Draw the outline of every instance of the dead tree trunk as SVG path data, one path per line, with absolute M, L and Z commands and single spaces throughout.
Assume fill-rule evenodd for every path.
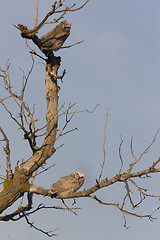
M 57 80 L 56 78 L 58 69 L 60 65 L 60 58 L 52 56 L 48 60 L 46 64 L 46 78 L 45 82 L 46 84 L 46 91 L 47 111 L 46 115 L 47 127 L 45 138 L 43 143 L 41 147 L 35 151 L 31 157 L 25 162 L 17 166 L 12 179 L 6 179 L 3 188 L 0 193 L 0 213 L 13 204 L 18 198 L 22 197 L 24 193 L 29 191 L 30 185 L 29 180 L 34 172 L 41 166 L 42 166 L 49 157 L 55 152 L 54 145 L 56 137 L 57 128 L 58 120 L 58 94 L 59 88 L 57 85 Z

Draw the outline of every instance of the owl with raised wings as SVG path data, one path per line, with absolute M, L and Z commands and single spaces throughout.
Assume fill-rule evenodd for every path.
M 61 178 L 55 183 L 51 186 L 50 191 L 50 193 L 51 197 L 55 197 L 63 199 L 63 198 L 67 198 L 68 194 L 74 192 L 76 192 L 83 184 L 85 179 L 85 175 L 82 172 L 78 171 L 74 173 L 67 176 L 65 176 Z

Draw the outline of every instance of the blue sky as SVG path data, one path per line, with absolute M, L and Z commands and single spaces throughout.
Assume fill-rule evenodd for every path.
M 75 110 L 93 109 L 96 104 L 101 104 L 94 114 L 81 113 L 76 115 L 71 124 L 70 128 L 78 127 L 78 131 L 66 136 L 58 141 L 56 147 L 64 142 L 64 147 L 58 150 L 56 154 L 50 159 L 49 163 L 55 162 L 56 166 L 47 173 L 37 177 L 35 184 L 40 185 L 47 188 L 61 177 L 70 174 L 78 169 L 86 174 L 85 188 L 93 185 L 101 170 L 100 166 L 103 160 L 103 139 L 106 110 L 110 107 L 107 129 L 106 154 L 106 165 L 104 170 L 103 177 L 111 177 L 116 174 L 120 166 L 118 151 L 121 134 L 124 140 L 122 151 L 126 169 L 132 160 L 130 152 L 130 142 L 132 135 L 134 140 L 134 149 L 137 156 L 148 146 L 160 125 L 159 93 L 160 85 L 159 77 L 160 57 L 160 35 L 159 26 L 160 16 L 159 12 L 160 4 L 159 0 L 105 0 L 97 1 L 91 0 L 82 11 L 66 15 L 66 20 L 72 23 L 72 32 L 65 45 L 68 45 L 84 39 L 84 43 L 70 49 L 59 50 L 56 54 L 62 57 L 61 72 L 64 68 L 68 71 L 63 84 L 60 82 L 60 105 L 65 101 L 67 106 L 70 101 L 77 104 Z M 151 223 L 148 219 L 140 219 L 128 216 L 128 231 L 123 226 L 123 219 L 122 214 L 112 207 L 102 206 L 90 199 L 78 199 L 77 206 L 83 208 L 78 213 L 78 218 L 69 212 L 59 211 L 38 212 L 32 219 L 36 225 L 46 230 L 57 228 L 57 240 L 82 239 L 90 240 L 103 239 L 114 240 L 118 238 L 123 240 L 141 238 L 146 240 L 153 239 L 158 239 L 160 218 Z M 10 59 L 11 66 L 10 70 L 12 83 L 18 91 L 22 80 L 22 74 L 19 70 L 19 66 L 27 72 L 31 63 L 30 55 L 18 31 L 12 24 L 21 23 L 32 28 L 34 24 L 35 12 L 35 2 L 30 0 L 26 1 L 18 0 L 13 1 L 1 0 L 0 5 L 0 26 L 1 30 L 0 59 L 0 67 L 5 68 L 6 59 Z M 45 86 L 44 82 L 45 74 L 44 66 L 39 59 L 35 58 L 36 62 L 35 68 L 31 77 L 26 94 L 29 104 L 36 103 L 36 116 L 43 120 L 38 124 L 44 124 L 45 115 Z M 10 139 L 12 163 L 13 168 L 18 160 L 26 159 L 30 156 L 31 152 L 27 143 L 22 139 L 23 135 L 11 121 L 0 107 L 0 124 Z M 20 240 L 47 239 L 44 235 L 30 228 L 22 219 L 20 222 L 0 223 L 1 238 L 5 240 L 10 236 L 14 239 Z M 105 189 L 100 190 L 97 194 L 104 201 L 120 201 L 125 188 L 120 183 Z M 160 151 L 160 140 L 158 135 L 156 142 L 139 166 L 139 171 L 148 165 L 159 157 Z M 141 186 L 152 189 L 151 193 L 159 194 L 159 175 L 155 174 L 149 182 L 148 178 Z M 139 209 L 141 213 L 151 213 L 159 204 L 158 200 L 153 201 L 149 200 Z M 39 18 L 41 19 L 50 8 L 52 1 L 39 0 Z M 41 202 L 50 205 L 61 206 L 61 201 L 35 196 L 35 206 Z M 0 156 L 1 162 L 0 174 L 4 174 L 5 162 L 2 147 Z M 39 33 L 40 36 L 46 33 L 53 26 L 49 25 Z M 1 82 L 0 95 L 3 96 L 3 90 Z M 15 203 L 14 207 L 17 207 L 19 203 Z M 159 211 L 155 216 L 159 218 Z M 63 122 L 60 118 L 60 127 Z M 70 199 L 66 202 L 70 205 Z

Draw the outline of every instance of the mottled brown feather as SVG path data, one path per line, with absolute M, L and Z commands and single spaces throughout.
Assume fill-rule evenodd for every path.
M 77 191 L 83 184 L 84 182 L 85 177 L 84 174 L 78 171 L 73 174 L 68 175 L 70 176 L 65 176 L 61 178 L 55 183 L 54 183 L 50 189 L 50 193 L 53 197 L 66 198 L 69 193 Z
M 59 50 L 64 43 L 66 39 L 67 39 L 70 34 L 71 24 L 66 21 L 62 21 L 52 30 L 45 35 L 40 39 L 41 41 L 41 48 L 44 53 L 44 51 L 48 52 L 51 51 L 55 51 Z

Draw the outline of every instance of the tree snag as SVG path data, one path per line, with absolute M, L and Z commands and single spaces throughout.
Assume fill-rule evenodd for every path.
M 83 177 L 73 191 L 66 191 L 65 194 L 57 194 L 53 193 L 54 186 L 61 186 L 61 179 L 51 187 L 45 189 L 40 186 L 35 186 L 33 182 L 36 176 L 42 172 L 37 173 L 46 162 L 55 152 L 55 141 L 61 136 L 77 129 L 75 129 L 65 132 L 66 127 L 69 123 L 76 112 L 72 110 L 75 104 L 71 104 L 61 113 L 63 106 L 58 110 L 58 102 L 60 91 L 58 84 L 58 79 L 62 80 L 66 73 L 65 69 L 61 75 L 58 73 L 61 61 L 61 57 L 55 56 L 53 51 L 57 51 L 61 48 L 68 48 L 76 44 L 65 47 L 62 46 L 70 34 L 71 24 L 63 19 L 66 13 L 80 10 L 87 4 L 89 0 L 79 7 L 74 4 L 70 6 L 64 6 L 65 0 L 60 0 L 52 5 L 52 8 L 46 15 L 38 25 L 38 0 L 36 0 L 36 17 L 33 29 L 28 29 L 28 27 L 21 24 L 15 26 L 19 30 L 22 37 L 30 40 L 37 46 L 41 53 L 39 54 L 29 46 L 26 41 L 26 45 L 31 50 L 32 64 L 27 77 L 23 71 L 23 85 L 20 93 L 18 94 L 13 90 L 10 78 L 9 71 L 10 64 L 7 62 L 5 71 L 0 68 L 0 76 L 4 82 L 4 87 L 8 94 L 7 97 L 0 99 L 0 103 L 13 121 L 15 122 L 22 131 L 26 140 L 27 140 L 32 151 L 31 157 L 23 163 L 18 162 L 14 171 L 11 167 L 10 150 L 9 141 L 4 131 L 0 126 L 0 132 L 6 145 L 4 151 L 6 155 L 6 176 L 2 178 L 4 180 L 2 189 L 0 191 L 0 214 L 9 207 L 26 193 L 28 202 L 26 206 L 21 206 L 12 213 L 0 217 L 0 221 L 15 221 L 24 218 L 29 225 L 50 237 L 56 234 L 41 230 L 29 221 L 29 215 L 33 214 L 37 211 L 47 208 L 43 205 L 39 205 L 35 210 L 32 210 L 33 195 L 35 194 L 53 198 L 61 199 L 65 208 L 51 207 L 57 209 L 69 210 L 75 214 L 78 208 L 70 208 L 65 204 L 64 199 L 74 199 L 82 197 L 92 198 L 101 204 L 109 206 L 114 206 L 121 211 L 124 219 L 124 225 L 126 228 L 126 214 L 142 218 L 146 217 L 152 220 L 154 212 L 150 214 L 142 215 L 138 214 L 138 208 L 146 198 L 160 198 L 160 196 L 152 194 L 148 194 L 146 189 L 142 189 L 136 181 L 139 178 L 141 182 L 148 178 L 149 174 L 160 173 L 160 168 L 157 167 L 160 161 L 160 157 L 145 169 L 139 169 L 139 171 L 134 171 L 136 164 L 141 161 L 143 157 L 153 145 L 160 130 L 158 130 L 153 139 L 146 149 L 137 158 L 134 154 L 133 145 L 133 139 L 131 139 L 131 144 L 130 148 L 131 152 L 132 162 L 128 167 L 128 170 L 123 172 L 123 159 L 121 154 L 121 150 L 123 143 L 122 137 L 119 148 L 120 168 L 116 175 L 109 179 L 106 177 L 102 178 L 106 160 L 105 148 L 106 142 L 106 129 L 109 110 L 107 112 L 106 120 L 104 130 L 104 137 L 103 148 L 104 158 L 102 162 L 100 174 L 95 181 L 95 185 L 83 191 L 77 191 L 84 181 L 84 175 L 79 172 L 79 176 Z M 35 109 L 31 109 L 24 99 L 24 94 L 30 76 L 34 66 L 33 54 L 39 57 L 45 61 L 46 78 L 45 76 L 46 96 L 47 109 L 46 118 L 46 125 L 41 128 L 36 128 Z M 125 187 L 126 193 L 120 203 L 112 203 L 105 202 L 98 198 L 95 194 L 98 190 L 103 189 L 118 182 Z M 38 36 L 39 31 L 47 24 L 52 24 L 54 23 L 58 24 L 44 36 L 40 38 Z M 11 98 L 19 109 L 18 117 L 15 117 L 11 110 L 7 105 L 6 100 Z M 66 115 L 66 121 L 64 126 L 57 135 L 58 120 L 61 115 Z M 139 195 L 134 203 L 131 193 L 132 186 L 135 188 Z M 37 145 L 37 137 L 44 137 L 41 147 Z M 47 19 L 55 14 L 58 17 L 50 21 Z M 134 211 L 127 210 L 128 202 Z M 84 112 L 93 113 L 97 106 L 92 111 L 84 110 Z M 45 133 L 41 134 L 44 129 Z M 40 54 L 46 55 L 42 57 Z M 72 177 L 72 181 L 76 180 Z M 83 42 L 81 41 L 75 44 Z

